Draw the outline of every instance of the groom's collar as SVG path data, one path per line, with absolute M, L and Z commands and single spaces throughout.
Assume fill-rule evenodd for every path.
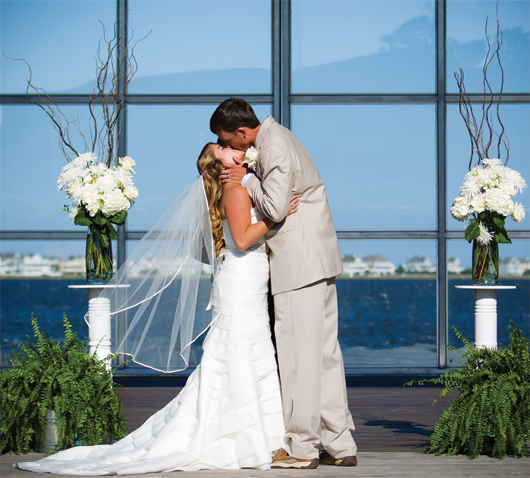
M 271 124 L 275 123 L 275 121 L 273 117 L 269 115 L 266 118 L 261 125 L 261 126 L 255 141 L 255 148 L 259 150 L 263 142 L 266 135 L 266 133 L 268 129 Z

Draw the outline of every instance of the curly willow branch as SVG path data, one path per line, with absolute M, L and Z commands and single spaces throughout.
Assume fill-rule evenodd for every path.
M 483 160 L 489 157 L 489 150 L 492 145 L 494 137 L 498 137 L 497 150 L 498 159 L 501 159 L 501 146 L 503 145 L 506 151 L 505 166 L 509 161 L 509 141 L 505 134 L 505 128 L 500 116 L 500 107 L 504 85 L 504 72 L 499 53 L 503 43 L 503 38 L 498 17 L 498 4 L 497 2 L 496 17 L 497 29 L 495 50 L 492 52 L 491 44 L 488 35 L 488 16 L 486 20 L 485 31 L 487 46 L 487 51 L 483 66 L 483 74 L 482 117 L 478 124 L 474 114 L 471 100 L 466 91 L 464 80 L 464 73 L 462 69 L 454 74 L 459 90 L 459 108 L 460 114 L 464 120 L 471 142 L 471 154 L 468 168 L 481 164 Z M 488 69 L 495 58 L 501 71 L 501 81 L 497 102 L 487 76 Z M 500 134 L 496 132 L 493 125 L 491 109 L 495 102 L 496 117 L 501 129 Z M 484 131 L 487 127 L 487 141 L 484 145 Z M 479 159 L 473 164 L 475 153 Z
M 95 81 L 90 80 L 90 87 L 88 107 L 89 115 L 90 150 L 98 153 L 98 157 L 109 167 L 117 163 L 118 139 L 126 101 L 128 86 L 138 69 L 138 64 L 135 57 L 135 50 L 139 42 L 145 39 L 151 32 L 133 43 L 134 31 L 125 21 L 125 26 L 132 32 L 130 40 L 123 47 L 118 36 L 118 24 L 124 14 L 115 21 L 112 37 L 109 37 L 107 30 L 102 22 L 103 33 L 98 45 L 95 55 L 96 65 Z M 26 93 L 26 98 L 29 103 L 37 105 L 49 116 L 60 137 L 59 145 L 63 154 L 68 161 L 72 161 L 71 154 L 79 156 L 78 152 L 74 147 L 70 135 L 70 126 L 73 126 L 82 138 L 85 152 L 89 150 L 89 146 L 85 137 L 81 131 L 79 118 L 83 115 L 79 114 L 68 119 L 52 98 L 44 89 L 34 86 L 32 82 L 32 69 L 24 59 L 15 59 L 9 58 L 4 54 L 7 59 L 15 61 L 23 61 L 29 69 L 29 78 Z M 31 88 L 37 96 L 37 101 L 33 100 L 29 93 Z M 96 112 L 101 107 L 101 113 Z M 120 83 L 120 76 L 124 78 Z M 123 54 L 118 56 L 118 51 Z

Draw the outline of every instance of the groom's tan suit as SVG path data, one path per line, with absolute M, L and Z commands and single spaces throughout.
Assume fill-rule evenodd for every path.
M 257 178 L 252 176 L 247 181 L 246 188 L 258 208 L 278 224 L 266 235 L 270 252 L 271 287 L 275 305 L 275 331 L 281 382 L 288 452 L 298 459 L 312 459 L 318 457 L 317 447 L 321 444 L 335 458 L 356 455 L 356 445 L 351 435 L 354 425 L 348 409 L 342 356 L 337 338 L 338 318 L 335 277 L 342 272 L 342 263 L 334 226 L 323 182 L 310 156 L 294 134 L 268 116 L 261 126 L 254 145 L 259 152 L 259 162 L 256 169 Z M 300 201 L 298 212 L 286 218 L 291 194 L 298 194 Z

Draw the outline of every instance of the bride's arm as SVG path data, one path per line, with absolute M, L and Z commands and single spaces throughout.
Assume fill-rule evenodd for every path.
M 250 210 L 252 206 L 250 198 L 245 188 L 236 185 L 232 187 L 225 187 L 222 200 L 222 208 L 229 225 L 231 235 L 235 245 L 239 251 L 243 251 L 263 237 L 266 233 L 275 223 L 271 220 L 266 218 L 254 224 L 251 223 L 251 217 Z

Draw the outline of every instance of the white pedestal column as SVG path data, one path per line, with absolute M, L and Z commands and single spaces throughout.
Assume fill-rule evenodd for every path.
M 515 286 L 498 286 L 493 285 L 487 286 L 460 286 L 458 285 L 454 288 L 465 289 L 473 289 L 475 292 L 475 341 L 474 343 L 477 348 L 482 348 L 497 349 L 497 290 L 502 289 L 515 289 Z
M 110 299 L 98 297 L 105 288 L 122 288 L 129 287 L 129 285 L 122 285 L 118 286 L 108 285 L 70 285 L 69 288 L 76 289 L 88 289 L 88 313 L 87 311 L 89 330 L 89 353 L 92 355 L 96 354 L 96 348 L 98 358 L 103 359 L 107 358 L 111 353 L 112 338 L 110 308 Z M 111 365 L 109 359 L 106 366 L 110 371 Z

